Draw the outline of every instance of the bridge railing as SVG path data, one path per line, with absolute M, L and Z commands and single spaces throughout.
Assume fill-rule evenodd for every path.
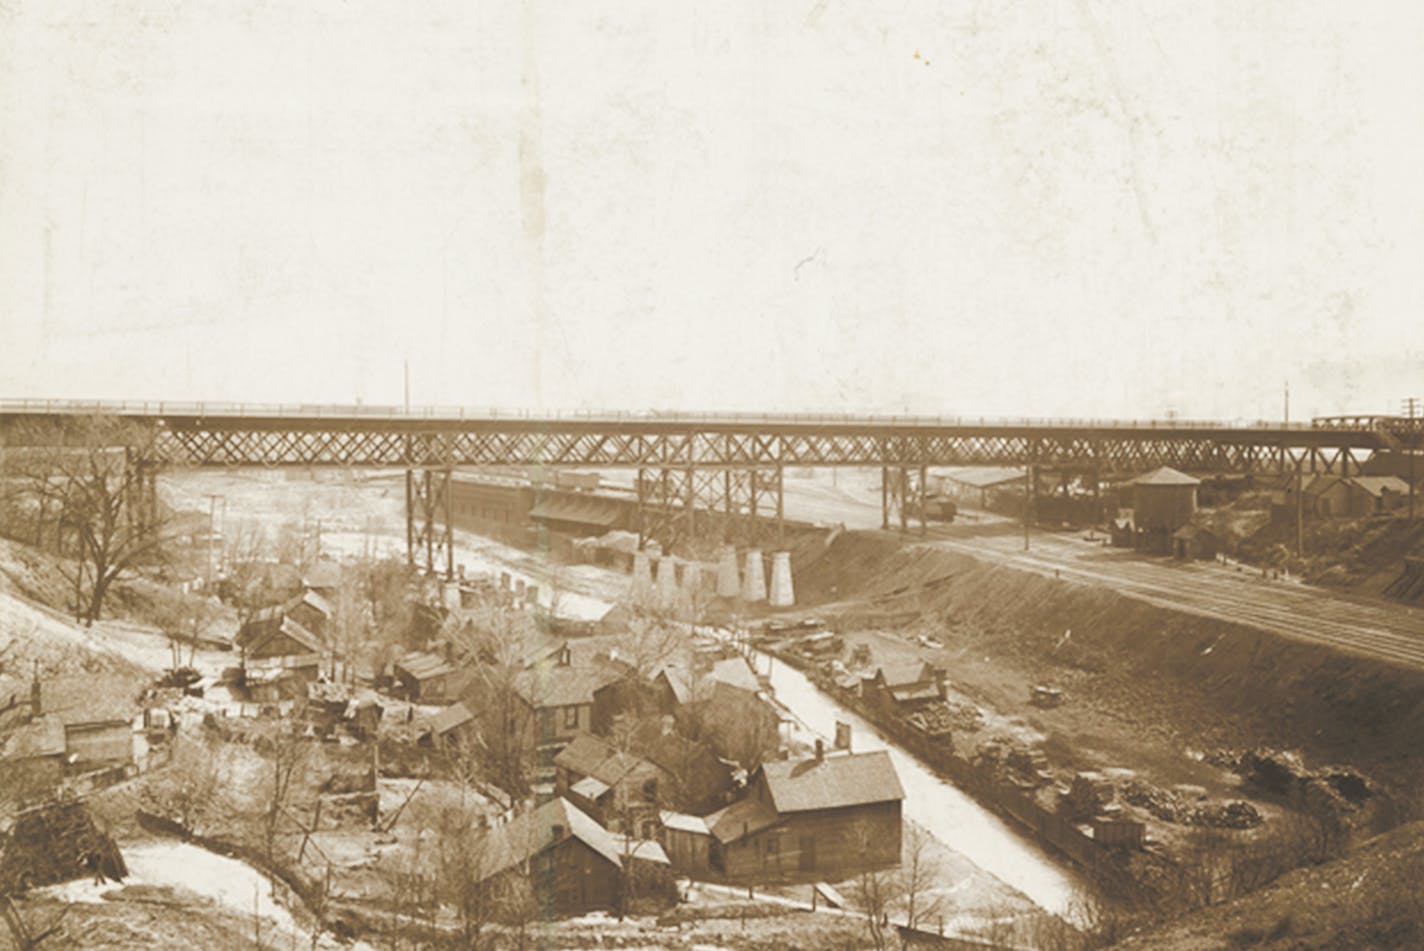
M 1341 424 L 1322 427 L 1321 420 L 1288 424 L 1277 421 L 1218 420 L 936 416 L 907 414 L 793 413 L 594 410 L 520 410 L 450 406 L 343 405 L 339 404 L 153 401 L 98 401 L 39 399 L 0 399 L 0 414 L 69 415 L 110 415 L 335 419 L 426 419 L 434 421 L 485 420 L 534 420 L 592 422 L 682 422 L 708 424 L 753 423 L 807 425 L 857 424 L 938 427 L 986 427 L 1116 429 L 1312 430 L 1321 428 L 1370 429 L 1368 425 L 1348 426 L 1340 416 Z

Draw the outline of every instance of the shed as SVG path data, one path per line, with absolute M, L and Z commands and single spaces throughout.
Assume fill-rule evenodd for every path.
M 1220 540 L 1216 534 L 1204 526 L 1189 524 L 1179 529 L 1172 534 L 1173 554 L 1175 558 L 1183 560 L 1214 560 L 1220 548 Z

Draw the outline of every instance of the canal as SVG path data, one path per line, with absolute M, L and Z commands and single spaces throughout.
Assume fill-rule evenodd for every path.
M 961 854 L 988 873 L 1023 893 L 1038 906 L 1057 915 L 1072 918 L 1073 900 L 1085 882 L 1068 861 L 1053 856 L 883 736 L 871 724 L 834 701 L 796 669 L 768 655 L 754 652 L 753 657 L 759 672 L 769 671 L 776 699 L 797 718 L 804 739 L 833 740 L 836 721 L 849 723 L 855 751 L 888 750 L 907 795 L 903 805 L 905 816 L 928 829 L 943 845 Z

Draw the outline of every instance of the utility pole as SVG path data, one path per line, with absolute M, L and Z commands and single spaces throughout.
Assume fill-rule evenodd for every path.
M 1031 508 L 1034 494 L 1035 484 L 1034 467 L 1030 462 L 1025 469 L 1025 487 L 1023 499 L 1023 509 L 1024 551 L 1028 551 L 1030 547 Z
M 1421 401 L 1415 397 L 1411 397 L 1404 400 L 1405 415 L 1411 420 L 1406 437 L 1403 442 L 1408 460 L 1409 504 L 1408 517 L 1411 522 L 1415 519 L 1415 484 L 1416 480 L 1415 459 L 1417 453 L 1413 421 L 1416 417 L 1420 408 Z
M 214 539 L 217 503 L 222 496 L 218 494 L 208 493 L 207 497 L 210 503 L 207 539 L 207 569 L 205 577 L 205 592 L 211 593 L 215 568 L 214 563 Z
M 1290 420 L 1289 410 L 1290 406 L 1290 399 L 1289 382 L 1285 380 L 1284 389 L 1284 410 L 1283 417 L 1284 425 L 1288 428 Z

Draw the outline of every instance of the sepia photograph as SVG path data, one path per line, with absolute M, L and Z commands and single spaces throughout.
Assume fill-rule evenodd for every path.
M 0 0 L 0 951 L 585 951 L 1347 951 L 1424 948 L 1424 3 L 1401 0 L 417 0 Z

